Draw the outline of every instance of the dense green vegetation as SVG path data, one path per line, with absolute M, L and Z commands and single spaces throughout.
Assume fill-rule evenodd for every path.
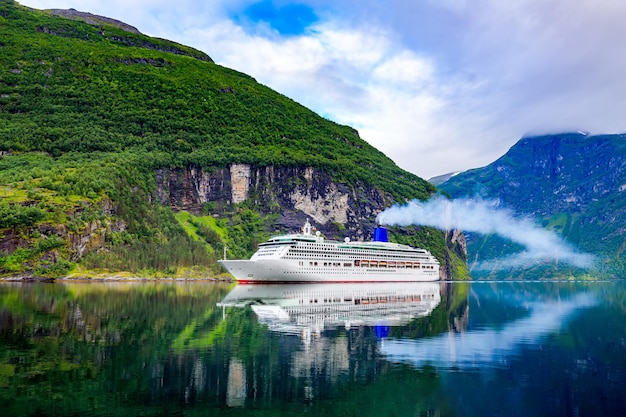
M 147 42 L 156 42 L 153 38 L 128 33 L 113 27 L 98 27 L 38 12 L 26 11 L 10 2 L 3 2 L 0 11 L 0 35 L 3 41 L 0 65 L 3 75 L 0 85 L 2 111 L 0 121 L 0 150 L 15 152 L 41 151 L 57 156 L 69 152 L 117 152 L 131 150 L 156 154 L 145 163 L 155 166 L 183 166 L 190 164 L 225 167 L 233 161 L 257 165 L 315 166 L 336 174 L 338 180 L 351 181 L 361 180 L 387 190 L 400 198 L 426 197 L 432 186 L 399 168 L 381 153 L 362 140 L 354 130 L 323 119 L 306 108 L 254 81 L 251 77 L 205 61 L 164 51 L 133 46 L 142 42 L 121 42 L 117 39 L 140 38 Z
M 216 65 L 206 54 L 175 43 L 128 32 L 104 22 L 96 26 L 23 7 L 12 1 L 0 2 L 0 233 L 6 247 L 0 250 L 0 275 L 19 274 L 53 276 L 65 275 L 78 264 L 81 270 L 124 271 L 148 275 L 173 275 L 192 267 L 207 273 L 221 273 L 216 263 L 226 245 L 230 257 L 249 257 L 258 242 L 273 232 L 274 216 L 281 208 L 262 214 L 248 203 L 222 208 L 219 221 L 214 220 L 210 209 L 198 217 L 175 216 L 171 209 L 155 203 L 155 169 L 197 166 L 207 170 L 227 167 L 234 162 L 258 166 L 314 167 L 331 175 L 334 181 L 349 184 L 364 184 L 382 190 L 396 201 L 429 197 L 435 187 L 396 166 L 391 160 L 360 138 L 354 129 L 331 122 L 239 72 Z M 54 235 L 64 242 L 50 249 L 44 245 Z M 90 248 L 104 245 L 96 254 Z

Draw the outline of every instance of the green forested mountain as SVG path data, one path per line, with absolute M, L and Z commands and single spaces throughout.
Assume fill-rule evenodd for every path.
M 0 275 L 28 274 L 58 276 L 79 268 L 173 274 L 190 267 L 217 268 L 215 262 L 226 245 L 229 256 L 248 256 L 260 240 L 312 217 L 330 238 L 349 232 L 357 238 L 366 238 L 376 213 L 394 202 L 430 196 L 435 187 L 396 166 L 390 159 L 361 139 L 354 129 L 333 123 L 241 73 L 215 64 L 207 54 L 166 40 L 151 38 L 91 14 L 86 24 L 76 12 L 69 19 L 51 11 L 32 10 L 9 0 L 0 4 L 0 269 Z M 401 241 L 427 245 L 443 261 L 457 256 L 446 249 L 443 234 L 434 230 L 420 229 L 396 234 Z
M 12 2 L 4 2 L 1 10 L 2 60 L 0 150 L 14 152 L 43 152 L 56 157 L 69 152 L 121 152 L 130 150 L 152 152 L 155 166 L 167 164 L 181 166 L 191 163 L 207 166 L 226 166 L 233 162 L 261 165 L 312 165 L 332 170 L 347 180 L 363 179 L 388 189 L 400 197 L 411 197 L 417 192 L 423 197 L 431 190 L 427 183 L 399 169 L 389 159 L 362 140 L 353 129 L 327 121 L 289 99 L 257 83 L 249 76 L 214 64 L 202 53 L 171 42 L 135 34 L 107 25 L 95 26 L 20 7 Z
M 598 256 L 597 271 L 601 276 L 624 277 L 626 264 L 623 259 L 626 239 L 626 135 L 589 135 L 578 132 L 522 138 L 502 157 L 486 167 L 472 170 L 454 176 L 438 187 L 455 197 L 477 197 L 496 202 L 499 207 L 510 209 L 520 216 L 530 216 L 542 226 L 559 234 L 567 241 L 584 251 Z M 468 235 L 468 251 L 471 258 L 484 261 L 502 256 L 521 249 L 495 236 Z M 533 277 L 544 272 L 567 274 L 576 272 L 567 267 L 553 265 L 547 268 L 528 271 L 506 271 L 505 274 L 522 275 Z

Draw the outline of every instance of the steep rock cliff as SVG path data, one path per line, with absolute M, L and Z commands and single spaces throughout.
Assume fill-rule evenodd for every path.
M 159 169 L 156 173 L 157 189 L 155 195 L 160 204 L 171 207 L 175 210 L 184 210 L 196 214 L 207 213 L 207 206 L 210 214 L 221 215 L 227 214 L 234 205 L 245 201 L 253 205 L 257 211 L 267 214 L 279 211 L 278 226 L 283 230 L 297 229 L 308 219 L 314 223 L 319 230 L 329 236 L 339 237 L 339 229 L 347 236 L 359 239 L 369 239 L 374 226 L 376 215 L 394 201 L 392 197 L 376 188 L 358 183 L 353 185 L 334 182 L 329 174 L 312 167 L 285 167 L 279 166 L 255 167 L 245 164 L 232 164 L 229 168 L 208 170 L 193 166 L 176 169 Z

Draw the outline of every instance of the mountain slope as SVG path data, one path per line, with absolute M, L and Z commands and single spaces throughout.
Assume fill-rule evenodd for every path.
M 292 166 L 309 165 L 334 171 L 345 180 L 365 179 L 392 192 L 399 197 L 407 197 L 417 192 L 424 197 L 434 189 L 424 181 L 400 169 L 385 156 L 360 138 L 355 130 L 325 120 L 289 99 L 257 83 L 249 76 L 213 64 L 205 54 L 171 42 L 128 32 L 105 24 L 95 26 L 5 4 L 0 12 L 3 19 L 1 27 L 3 79 L 0 85 L 3 113 L 0 128 L 0 150 L 16 152 L 41 151 L 57 156 L 67 152 L 116 152 L 129 149 L 136 149 L 166 153 L 166 159 L 180 166 L 190 163 L 223 167 L 232 162 L 248 163 L 262 166 L 276 164 Z
M 328 121 L 244 74 L 217 65 L 204 53 L 166 40 L 150 38 L 104 18 L 79 14 L 90 23 L 57 16 L 64 13 L 32 10 L 6 0 L 0 6 L 0 185 L 4 198 L 0 205 L 0 274 L 36 274 L 63 275 L 76 266 L 116 270 L 177 272 L 182 267 L 203 266 L 214 269 L 225 245 L 230 256 L 247 257 L 259 241 L 276 231 L 291 230 L 311 217 L 328 237 L 368 238 L 376 214 L 393 202 L 428 197 L 436 190 L 431 184 L 397 167 L 391 160 L 360 138 L 354 129 Z M 414 244 L 428 244 L 443 262 L 458 255 L 445 249 L 445 234 L 427 229 L 396 232 L 398 239 Z
M 522 138 L 502 157 L 486 167 L 465 172 L 451 178 L 439 187 L 454 197 L 478 197 L 496 202 L 499 207 L 511 209 L 519 215 L 532 216 L 544 227 L 559 233 L 566 240 L 582 250 L 599 255 L 602 260 L 598 266 L 602 272 L 618 276 L 624 272 L 623 252 L 626 248 L 625 232 L 626 228 L 626 135 L 605 135 L 591 136 L 580 133 L 565 133 L 561 134 Z M 475 259 L 482 260 L 500 256 L 512 250 L 503 249 L 502 241 L 493 237 L 472 236 L 468 241 L 468 250 Z

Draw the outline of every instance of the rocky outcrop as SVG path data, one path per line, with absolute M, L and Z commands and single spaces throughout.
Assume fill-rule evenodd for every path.
M 245 164 L 231 164 L 230 169 L 231 189 L 232 203 L 237 204 L 247 200 L 250 186 L 250 166 Z
M 315 222 L 321 224 L 325 224 L 332 221 L 344 224 L 348 222 L 349 202 L 349 195 L 340 192 L 335 184 L 331 184 L 326 191 L 324 196 L 316 195 L 311 195 L 314 193 L 307 192 L 297 189 L 291 194 L 291 198 L 294 208 L 310 215 Z
M 446 246 L 450 249 L 463 260 L 467 260 L 467 245 L 464 233 L 460 230 L 456 229 L 454 230 L 449 230 L 445 232 L 446 242 Z
M 105 242 L 106 229 L 100 221 L 94 221 L 86 224 L 80 232 L 68 234 L 73 254 L 73 260 L 77 260 L 81 258 L 86 254 L 92 251 L 103 247 Z
M 280 210 L 278 224 L 281 229 L 288 230 L 298 229 L 308 219 L 315 223 L 316 227 L 329 236 L 340 238 L 347 236 L 358 239 L 369 238 L 377 214 L 393 202 L 392 197 L 373 187 L 360 184 L 350 185 L 334 182 L 329 174 L 312 167 L 279 167 L 275 166 L 255 167 L 244 164 L 232 164 L 229 168 L 208 170 L 193 166 L 182 169 L 159 169 L 156 173 L 157 190 L 154 197 L 162 204 L 170 206 L 176 210 L 185 210 L 196 214 L 207 213 L 207 202 L 210 214 L 223 215 L 234 209 L 235 205 L 245 202 L 254 206 L 256 210 L 268 214 Z
M 446 247 L 450 250 L 446 254 L 446 258 L 444 264 L 440 270 L 440 278 L 444 280 L 449 280 L 453 278 L 454 274 L 452 270 L 452 261 L 450 253 L 454 253 L 460 259 L 467 262 L 468 258 L 467 244 L 464 233 L 460 230 L 457 229 L 453 230 L 445 230 Z
M 138 34 L 142 33 L 138 29 L 130 25 L 115 19 L 92 14 L 91 13 L 78 11 L 74 9 L 49 9 L 48 11 L 52 14 L 70 19 L 81 20 L 92 25 L 96 25 L 107 24 L 131 33 Z
M 9 254 L 19 247 L 25 244 L 26 240 L 22 238 L 17 230 L 10 229 L 6 229 L 0 232 L 0 253 L 5 253 Z
M 196 59 L 208 62 L 215 62 L 206 53 L 171 42 L 162 40 L 153 42 L 149 41 L 144 37 L 139 37 L 131 36 L 134 35 L 141 35 L 141 32 L 133 26 L 118 20 L 72 9 L 47 9 L 46 11 L 53 15 L 75 20 L 79 20 L 94 26 L 100 27 L 99 35 L 106 36 L 107 40 L 129 46 L 143 48 L 181 55 L 191 56 Z M 66 28 L 60 30 L 43 27 L 36 29 L 40 32 L 63 37 L 74 37 L 83 38 L 83 34 L 78 33 L 74 30 Z M 103 25 L 107 25 L 115 27 L 133 35 L 127 36 L 109 36 Z M 90 39 L 88 35 L 84 39 L 86 40 Z M 152 64 L 159 62 L 155 61 Z
M 116 207 L 108 198 L 100 201 L 100 205 L 87 208 L 93 212 L 98 212 L 101 219 L 86 221 L 80 220 L 81 215 L 86 208 L 69 214 L 74 220 L 72 225 L 47 222 L 40 223 L 27 228 L 17 228 L 0 230 L 0 255 L 11 255 L 18 249 L 22 248 L 28 252 L 24 255 L 28 258 L 25 262 L 29 267 L 29 271 L 23 276 L 31 276 L 36 265 L 42 270 L 63 260 L 78 261 L 89 252 L 95 251 L 104 247 L 106 235 L 112 232 L 118 232 L 126 230 L 126 223 L 116 215 Z M 11 269 L 5 269 L 0 263 L 0 276 L 11 273 Z

